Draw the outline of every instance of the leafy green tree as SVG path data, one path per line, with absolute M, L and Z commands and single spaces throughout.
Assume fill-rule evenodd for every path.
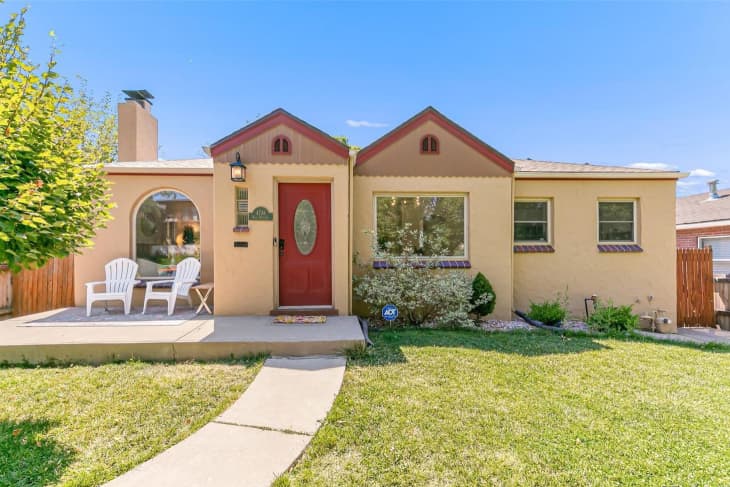
M 0 26 L 0 203 L 0 263 L 7 263 L 13 271 L 44 264 L 49 258 L 65 256 L 91 244 L 95 231 L 109 219 L 110 199 L 107 180 L 103 177 L 103 164 L 116 158 L 116 132 L 110 96 L 97 103 L 82 85 L 77 91 L 55 71 L 57 50 L 53 48 L 45 66 L 34 64 L 29 60 L 29 49 L 22 44 L 25 26 L 25 8 L 18 13 L 13 13 L 5 24 Z

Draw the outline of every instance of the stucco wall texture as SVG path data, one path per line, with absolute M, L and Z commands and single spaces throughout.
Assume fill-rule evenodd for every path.
M 273 240 L 278 234 L 277 186 L 279 182 L 330 182 L 332 198 L 333 305 L 342 314 L 348 314 L 350 289 L 349 270 L 349 209 L 348 166 L 328 164 L 249 164 L 245 183 L 234 183 L 230 181 L 230 170 L 228 164 L 216 162 L 214 171 L 215 187 L 215 244 L 216 314 L 225 315 L 248 314 L 269 314 L 278 302 L 278 249 Z M 250 232 L 234 232 L 235 220 L 234 192 L 237 185 L 249 188 L 249 209 L 263 206 L 274 213 L 274 221 L 249 221 Z M 248 248 L 234 248 L 233 241 L 248 241 Z
M 557 292 L 568 292 L 570 311 L 577 317 L 584 316 L 584 298 L 595 294 L 604 300 L 612 299 L 615 304 L 633 304 L 635 312 L 641 314 L 657 308 L 664 310 L 676 323 L 676 243 L 674 217 L 675 207 L 675 180 L 538 180 L 516 179 L 515 184 L 515 198 L 550 198 L 552 202 L 554 253 L 519 253 L 514 255 L 514 303 L 516 308 L 526 310 L 531 302 L 554 297 Z M 636 198 L 638 206 L 637 242 L 644 251 L 637 253 L 600 253 L 597 248 L 597 201 L 604 198 Z
M 365 232 L 374 230 L 374 210 L 373 199 L 376 194 L 405 194 L 409 193 L 446 194 L 466 195 L 468 208 L 468 259 L 472 263 L 471 275 L 481 271 L 489 278 L 494 288 L 497 299 L 493 318 L 509 319 L 512 307 L 512 199 L 512 177 L 481 178 L 467 177 L 378 177 L 356 176 L 354 180 L 353 219 L 353 232 L 354 254 L 360 261 L 368 261 L 371 257 L 371 236 Z
M 213 281 L 213 175 L 178 175 L 142 174 L 125 175 L 107 174 L 112 184 L 111 189 L 112 200 L 117 206 L 110 211 L 113 219 L 107 223 L 107 227 L 99 230 L 94 239 L 94 247 L 85 250 L 75 258 L 74 273 L 75 302 L 77 306 L 85 306 L 86 290 L 84 282 L 104 280 L 104 265 L 111 260 L 119 257 L 134 258 L 133 240 L 134 213 L 143 200 L 154 192 L 162 190 L 172 190 L 180 192 L 190 198 L 197 208 L 200 220 L 201 256 L 201 281 Z M 145 289 L 136 289 L 135 294 L 135 305 L 140 304 Z

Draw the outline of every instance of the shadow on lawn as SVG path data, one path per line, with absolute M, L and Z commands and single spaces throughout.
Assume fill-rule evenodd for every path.
M 529 356 L 540 356 L 554 354 L 569 354 L 603 350 L 611 348 L 595 341 L 590 336 L 574 334 L 561 335 L 554 333 L 538 331 L 522 332 L 518 331 L 487 333 L 477 330 L 450 330 L 405 329 L 401 330 L 386 330 L 372 331 L 370 336 L 375 345 L 362 353 L 352 357 L 359 365 L 383 365 L 391 363 L 401 363 L 407 360 L 400 347 L 438 347 L 471 349 Z
M 57 481 L 74 458 L 75 453 L 46 438 L 46 434 L 55 424 L 47 421 L 0 421 L 0 486 L 43 486 Z

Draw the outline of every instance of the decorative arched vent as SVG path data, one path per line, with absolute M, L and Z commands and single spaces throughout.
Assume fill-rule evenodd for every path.
M 288 137 L 281 135 L 274 137 L 272 145 L 272 154 L 276 155 L 280 155 L 291 154 L 291 143 Z
M 420 152 L 424 154 L 439 154 L 439 141 L 437 137 L 433 135 L 425 135 L 421 140 L 421 147 Z

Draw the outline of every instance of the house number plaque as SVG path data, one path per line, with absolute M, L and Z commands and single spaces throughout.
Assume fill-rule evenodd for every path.
M 249 221 L 273 221 L 273 213 L 264 207 L 260 206 L 261 207 L 256 207 L 253 211 L 249 213 Z

